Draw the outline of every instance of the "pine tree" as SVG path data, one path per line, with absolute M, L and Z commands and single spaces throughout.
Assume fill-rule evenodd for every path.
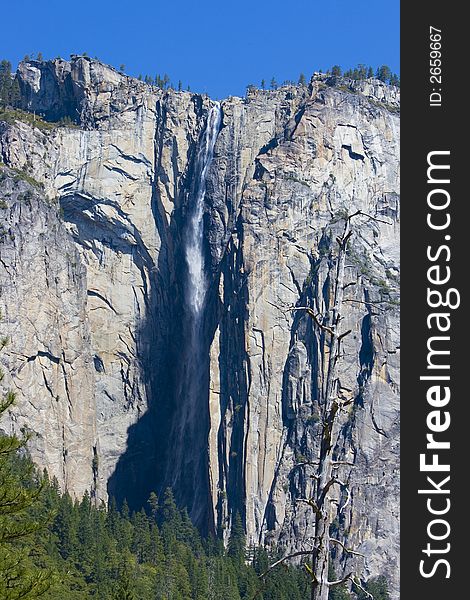
M 303 86 L 304 84 L 305 86 L 306 82 L 305 76 L 302 72 L 299 77 L 298 84 Z
M 200 554 L 202 551 L 202 545 L 200 536 L 198 531 L 192 523 L 186 508 L 185 508 L 180 511 L 181 518 L 181 522 L 179 536 L 180 541 L 184 541 L 191 549 L 191 550 L 197 554 Z
M 89 494 L 87 490 L 81 501 L 77 506 L 78 523 L 77 524 L 77 538 L 78 542 L 77 549 L 74 555 L 78 561 L 86 579 L 92 579 L 95 565 L 95 554 L 96 550 L 94 542 L 95 538 L 91 518 L 91 504 Z
M 12 84 L 11 69 L 11 63 L 5 59 L 0 62 L 0 106 L 5 106 L 9 104 L 10 96 L 10 92 Z
M 334 65 L 331 69 L 331 75 L 337 77 L 341 76 L 341 67 L 337 65 Z
M 176 505 L 171 488 L 167 488 L 164 493 L 164 498 L 159 517 L 160 528 L 163 540 L 166 555 L 174 550 L 177 540 L 181 540 L 181 515 Z
M 159 507 L 158 498 L 156 494 L 152 491 L 149 496 L 149 498 L 147 502 L 149 509 L 150 514 L 154 521 L 157 522 Z
M 275 78 L 273 77 L 271 80 L 270 86 L 271 90 L 277 90 L 278 86 L 278 85 Z
M 117 521 L 117 528 L 115 536 L 119 539 L 120 545 L 122 549 L 129 549 L 132 541 L 132 525 L 130 519 L 129 507 L 126 499 L 124 499 Z
M 245 556 L 246 542 L 246 537 L 241 517 L 239 512 L 237 511 L 234 516 L 228 547 L 228 555 L 235 558 L 243 558 L 243 560 Z
M 59 500 L 55 518 L 52 526 L 52 530 L 56 535 L 58 539 L 57 544 L 60 555 L 63 559 L 68 559 L 73 555 L 78 545 L 77 530 L 77 520 L 74 519 L 73 502 L 67 491 Z
M 8 102 L 10 106 L 15 107 L 19 106 L 21 99 L 21 95 L 19 83 L 18 79 L 15 77 L 12 82 L 10 89 Z
M 376 78 L 383 82 L 387 82 L 389 81 L 391 76 L 391 72 L 390 67 L 386 65 L 381 65 L 377 70 L 376 74 Z
M 115 498 L 111 496 L 108 503 L 108 508 L 106 518 L 106 527 L 110 535 L 116 535 L 119 527 L 119 518 L 120 518 Z
M 157 523 L 150 523 L 150 556 L 149 563 L 154 565 L 158 565 L 164 562 L 164 553 L 163 544 L 159 529 Z
M 134 586 L 133 578 L 131 569 L 129 564 L 123 559 L 120 570 L 117 588 L 116 592 L 114 596 L 114 600 L 135 600 L 136 597 L 133 590 Z
M 362 64 L 357 65 L 358 79 L 362 80 L 366 78 L 367 76 L 367 69 L 366 65 Z
M 133 533 L 131 545 L 131 549 L 134 555 L 136 556 L 139 563 L 151 562 L 152 558 L 152 544 L 150 526 L 149 520 L 145 512 L 142 510 L 133 515 L 132 520 L 133 529 L 132 533 Z

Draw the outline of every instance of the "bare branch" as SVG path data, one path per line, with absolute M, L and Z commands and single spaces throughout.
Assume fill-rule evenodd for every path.
M 334 466 L 338 466 L 342 465 L 354 467 L 356 466 L 355 463 L 354 463 L 347 461 L 331 461 L 331 464 Z
M 308 499 L 302 498 L 298 498 L 297 501 L 300 502 L 307 503 L 314 511 L 317 516 L 322 517 L 322 514 L 320 509 L 316 503 L 313 498 Z
M 351 498 L 351 494 L 349 489 L 346 485 L 345 487 L 347 494 L 347 499 L 345 503 L 341 508 L 339 512 L 341 514 L 349 503 Z
M 297 462 L 293 465 L 292 469 L 308 466 L 310 466 L 317 467 L 319 463 L 318 461 L 300 461 L 302 462 Z M 310 475 L 310 477 L 314 478 L 318 478 L 318 476 L 316 475 Z
M 346 576 L 339 580 L 331 582 L 327 582 L 328 587 L 332 587 L 340 585 L 351 579 L 352 581 L 352 572 L 351 572 L 346 575 Z
M 379 300 L 375 301 L 372 300 L 364 301 L 359 300 L 350 298 L 344 298 L 343 301 L 344 303 L 345 301 L 350 302 L 357 303 L 365 305 L 377 305 L 386 303 L 388 301 L 383 300 Z
M 308 563 L 305 563 L 304 566 L 305 569 L 310 576 L 313 584 L 317 584 L 318 582 L 318 580 L 313 569 L 312 568 Z
M 333 476 L 325 485 L 322 491 L 321 498 L 321 503 L 323 503 L 324 499 L 325 499 L 328 492 L 332 485 L 337 484 L 341 486 L 342 487 L 347 487 L 345 483 L 340 480 L 335 476 Z
M 310 307 L 294 307 L 289 309 L 290 311 L 305 310 L 318 326 L 318 327 L 327 332 L 334 337 L 335 333 L 331 328 L 330 328 L 324 325 L 319 321 L 318 317 Z
M 389 304 L 390 302 L 385 300 L 381 301 L 364 301 L 353 299 L 344 298 L 342 302 L 350 302 L 360 304 L 367 306 L 373 306 L 379 310 L 386 312 L 386 309 L 385 309 L 378 305 L 386 304 Z
M 331 478 L 325 485 L 322 491 L 321 495 L 320 504 L 322 505 L 326 497 L 328 492 L 332 485 L 333 485 L 338 482 L 335 478 Z
M 337 237 L 336 240 L 339 245 L 342 248 L 340 249 L 345 249 L 349 240 L 353 233 L 352 230 L 341 237 Z
M 311 311 L 308 311 L 308 313 L 313 319 L 319 328 L 329 333 L 331 336 L 335 336 L 335 332 L 330 328 L 324 325 L 318 320 L 318 316 L 313 313 L 315 312 Z
M 374 600 L 374 596 L 364 589 L 360 583 L 357 577 L 351 577 L 351 580 L 353 584 L 366 594 L 366 596 L 372 600 Z
M 342 341 L 341 340 L 352 332 L 352 330 L 349 330 L 345 332 L 338 336 L 338 342 Z
M 347 219 L 345 220 L 349 221 L 353 218 L 364 213 L 361 212 L 361 210 L 357 210 L 356 212 L 351 215 L 348 215 Z
M 393 223 L 380 219 L 371 215 L 360 210 L 357 211 L 357 212 L 351 215 L 346 219 L 350 221 L 353 217 L 360 216 L 364 216 L 370 219 L 371 220 L 391 226 Z
M 288 560 L 300 556 L 304 556 L 316 554 L 319 549 L 315 548 L 314 549 L 302 551 L 298 551 L 290 554 L 276 561 L 268 567 L 268 569 L 258 577 L 261 579 L 265 578 L 268 573 L 273 569 Z
M 334 538 L 330 538 L 330 542 L 335 543 L 341 546 L 345 552 L 352 555 L 356 555 L 361 557 L 365 559 L 365 555 L 354 550 L 347 548 L 341 541 Z

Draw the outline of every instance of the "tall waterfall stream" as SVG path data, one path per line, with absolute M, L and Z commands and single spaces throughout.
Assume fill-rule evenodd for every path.
M 220 105 L 217 101 L 209 112 L 203 138 L 198 150 L 195 173 L 198 178 L 192 215 L 190 216 L 189 233 L 185 253 L 188 267 L 189 277 L 187 292 L 189 304 L 196 324 L 199 320 L 201 311 L 204 303 L 207 285 L 204 269 L 203 240 L 203 225 L 204 203 L 206 191 L 206 179 L 213 157 L 214 148 L 221 122 L 221 110 Z
M 205 268 L 204 229 L 204 213 L 207 179 L 214 153 L 214 149 L 221 123 L 221 108 L 219 103 L 214 103 L 208 114 L 205 129 L 199 141 L 194 168 L 191 203 L 189 208 L 184 245 L 184 256 L 187 268 L 184 296 L 186 319 L 181 323 L 182 333 L 180 358 L 181 364 L 177 367 L 178 377 L 175 409 L 178 413 L 177 426 L 172 443 L 173 452 L 167 480 L 177 489 L 186 489 L 186 500 L 193 519 L 200 520 L 206 503 L 203 481 L 208 478 L 206 453 L 207 449 L 208 355 L 208 348 L 204 333 L 204 309 L 208 287 L 208 279 Z M 188 445 L 195 449 L 190 454 L 185 451 Z

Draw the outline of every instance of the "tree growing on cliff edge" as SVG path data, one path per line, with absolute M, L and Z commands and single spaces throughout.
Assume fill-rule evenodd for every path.
M 10 91 L 12 86 L 11 63 L 5 59 L 0 62 L 0 107 L 6 106 L 9 102 Z
M 0 61 L 0 109 L 4 109 L 8 107 L 14 107 L 18 105 L 20 100 L 20 91 L 18 79 L 12 75 L 11 64 L 9 61 L 4 59 Z
M 389 82 L 392 75 L 390 67 L 387 66 L 389 65 L 383 65 L 379 67 L 378 68 L 376 72 L 376 78 L 383 82 Z
M 299 499 L 312 509 L 315 519 L 315 532 L 313 549 L 298 551 L 283 557 L 272 564 L 262 576 L 266 576 L 270 570 L 294 557 L 307 556 L 311 559 L 304 565 L 311 579 L 311 600 L 331 600 L 332 596 L 331 591 L 337 588 L 342 589 L 349 580 L 361 594 L 362 599 L 375 597 L 362 586 L 359 578 L 354 572 L 348 572 L 344 577 L 337 579 L 330 579 L 332 571 L 330 554 L 333 546 L 338 546 L 346 553 L 353 556 L 365 557 L 339 540 L 332 537 L 330 532 L 333 524 L 333 518 L 330 503 L 334 500 L 331 493 L 335 487 L 339 487 L 345 500 L 340 509 L 340 513 L 350 501 L 350 490 L 339 474 L 344 467 L 354 468 L 354 464 L 344 460 L 336 460 L 334 453 L 340 430 L 338 419 L 342 411 L 352 404 L 353 399 L 343 396 L 340 392 L 338 369 L 341 359 L 341 345 L 344 338 L 350 334 L 352 330 L 342 330 L 343 306 L 345 302 L 354 300 L 345 298 L 345 291 L 352 283 L 345 283 L 345 270 L 350 241 L 354 231 L 352 225 L 353 220 L 361 217 L 390 225 L 390 224 L 358 210 L 352 214 L 343 216 L 344 224 L 341 234 L 336 237 L 337 249 L 336 258 L 330 253 L 330 259 L 334 261 L 334 276 L 331 282 L 331 307 L 322 314 L 318 313 L 310 306 L 291 307 L 291 311 L 305 311 L 314 322 L 316 330 L 325 340 L 327 350 L 323 368 L 323 385 L 320 392 L 319 405 L 322 423 L 317 461 L 302 460 L 302 464 L 314 467 L 316 472 L 311 476 L 315 481 L 314 490 L 310 497 Z M 364 302 L 369 309 L 374 302 Z

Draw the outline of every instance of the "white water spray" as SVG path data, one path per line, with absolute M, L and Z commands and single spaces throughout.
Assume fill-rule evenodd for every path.
M 206 179 L 213 156 L 214 148 L 219 130 L 221 118 L 221 110 L 220 105 L 217 101 L 209 112 L 204 135 L 199 147 L 196 162 L 195 171 L 198 179 L 193 210 L 189 224 L 188 239 L 185 251 L 189 274 L 188 297 L 191 310 L 195 318 L 199 315 L 203 306 L 207 287 L 207 283 L 204 270 L 203 237 L 203 224 L 204 202 L 206 191 Z

